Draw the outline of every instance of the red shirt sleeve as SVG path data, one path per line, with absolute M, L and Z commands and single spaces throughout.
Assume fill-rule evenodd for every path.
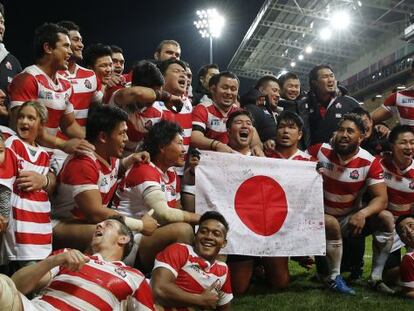
M 9 96 L 11 105 L 10 107 L 13 108 L 20 105 L 25 102 L 31 100 L 38 100 L 38 85 L 35 77 L 30 74 L 23 72 L 16 76 L 12 81 L 8 88 L 9 92 Z
M 383 169 L 378 159 L 376 158 L 375 158 L 370 167 L 367 178 L 368 185 L 376 184 L 377 183 L 382 182 L 384 181 L 383 176 Z
M 391 94 L 384 100 L 384 106 L 390 107 L 395 106 L 397 94 L 396 92 Z
M 71 159 L 64 167 L 64 168 L 61 172 L 60 182 L 71 185 L 85 185 L 90 184 L 97 185 L 99 178 L 99 174 L 98 169 L 93 160 L 87 156 L 79 156 Z
M 308 155 L 309 153 L 317 162 L 317 155 L 322 145 L 323 144 L 315 144 L 310 146 L 309 146 L 307 150 Z
M 11 190 L 13 189 L 13 185 L 17 174 L 18 169 L 17 164 L 17 159 L 14 153 L 14 152 L 7 148 L 6 148 L 4 152 L 5 152 L 5 157 L 3 163 L 0 164 L 0 184 L 3 185 Z
M 169 246 L 159 253 L 156 257 L 156 261 L 158 261 L 155 266 L 154 269 L 158 267 L 171 267 L 175 276 L 177 276 L 182 267 L 184 266 L 187 261 L 188 257 L 188 249 L 184 246 L 178 243 L 176 243 Z
M 205 106 L 201 104 L 198 104 L 194 109 L 192 113 L 192 125 L 195 126 L 199 126 L 206 130 L 208 121 L 208 112 Z
M 414 289 L 414 262 L 413 253 L 409 253 L 404 256 L 401 263 L 400 268 L 400 277 L 402 284 L 403 282 L 404 287 L 406 287 Z

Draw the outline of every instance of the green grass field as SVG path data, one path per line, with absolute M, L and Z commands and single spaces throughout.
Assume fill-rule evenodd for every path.
M 253 284 L 248 293 L 242 297 L 234 299 L 233 304 L 233 310 L 259 311 L 266 310 L 332 310 L 338 311 L 347 310 L 371 310 L 375 311 L 414 310 L 414 302 L 404 298 L 387 296 L 372 291 L 368 286 L 366 280 L 360 281 L 352 285 L 357 294 L 354 296 L 349 296 L 333 293 L 324 288 L 322 284 L 312 280 L 312 278 L 315 274 L 315 268 L 308 272 L 303 268 L 299 266 L 296 262 L 290 261 L 291 285 L 289 289 L 282 292 L 273 292 L 266 288 L 265 284 Z M 371 266 L 371 239 L 367 238 L 365 259 L 364 278 L 368 277 Z

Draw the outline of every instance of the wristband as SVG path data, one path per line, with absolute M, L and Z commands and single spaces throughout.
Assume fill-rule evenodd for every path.
M 210 150 L 214 150 L 213 147 L 214 142 L 215 142 L 217 141 L 213 139 L 210 144 Z
M 130 217 L 124 216 L 124 220 L 126 225 L 133 231 L 141 232 L 143 229 L 143 221 L 141 220 L 135 219 Z
M 195 195 L 196 190 L 196 186 L 194 185 L 184 185 L 182 189 L 182 192 L 187 193 L 193 195 Z
M 172 96 L 169 92 L 156 90 L 155 92 L 156 96 L 156 101 L 168 102 L 170 101 Z
M 48 175 L 45 175 L 46 179 L 46 183 L 42 188 L 42 189 L 47 190 L 48 187 L 50 183 L 50 179 Z

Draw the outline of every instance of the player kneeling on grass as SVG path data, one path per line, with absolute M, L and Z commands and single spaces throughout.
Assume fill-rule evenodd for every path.
M 414 245 L 414 215 L 405 215 L 399 217 L 396 222 L 396 230 L 401 239 L 405 244 L 408 249 L 410 250 L 407 254 L 403 256 L 400 267 L 400 275 L 401 285 L 403 286 L 403 290 L 406 296 L 414 300 L 414 251 L 413 253 Z
M 97 224 L 90 245 L 93 255 L 87 256 L 77 250 L 65 249 L 54 252 L 47 258 L 33 265 L 24 267 L 15 273 L 11 279 L 4 275 L 0 275 L 0 310 L 18 311 L 24 310 L 125 310 L 120 305 L 126 303 L 127 310 L 137 310 L 142 311 L 155 310 L 151 290 L 142 273 L 125 265 L 121 260 L 128 254 L 132 247 L 133 241 L 132 233 L 125 224 L 121 216 L 113 216 Z M 23 295 L 42 290 L 40 295 L 30 301 Z
M 114 206 L 119 213 L 127 217 L 139 219 L 149 211 L 154 210 L 154 217 L 162 226 L 156 229 L 153 235 L 140 239 L 138 254 L 136 258 L 136 264 L 145 271 L 151 271 L 157 253 L 172 243 L 178 242 L 190 244 L 194 236 L 192 225 L 197 224 L 201 216 L 181 209 L 180 182 L 174 167 L 183 167 L 185 163 L 185 149 L 183 144 L 182 129 L 177 123 L 162 120 L 152 127 L 144 139 L 144 148 L 151 156 L 151 163 L 137 163 L 128 170 L 119 185 L 114 202 Z M 194 210 L 194 207 L 187 207 L 186 210 Z M 136 236 L 136 241 L 140 237 Z M 186 174 L 191 173 L 187 170 Z M 130 260 L 135 258 L 127 258 Z
M 49 169 L 50 159 L 49 154 L 35 142 L 38 136 L 42 132 L 47 121 L 47 109 L 37 101 L 27 101 L 17 108 L 17 123 L 16 128 L 17 136 L 10 136 L 5 142 L 1 141 L 3 152 L 0 161 L 0 184 L 6 187 L 1 189 L 2 193 L 1 204 L 2 208 L 1 213 L 1 231 L 6 231 L 4 241 L 8 259 L 13 262 L 12 270 L 16 270 L 35 261 L 45 259 L 52 250 L 52 228 L 50 218 L 50 205 L 48 193 L 53 191 L 55 183 L 55 174 Z
M 383 171 L 379 161 L 366 151 L 359 147 L 364 138 L 365 128 L 361 119 L 357 114 L 345 114 L 339 122 L 337 131 L 332 140 L 332 146 L 326 143 L 312 146 L 308 149 L 309 153 L 318 159 L 322 166 L 325 216 L 326 244 L 326 251 L 329 268 L 329 277 L 328 284 L 331 290 L 347 294 L 355 294 L 354 290 L 346 285 L 340 274 L 340 269 L 342 257 L 342 236 L 349 235 L 359 236 L 373 233 L 373 247 L 372 270 L 369 282 L 370 286 L 378 291 L 390 294 L 394 292 L 382 280 L 383 269 L 390 252 L 393 242 L 394 221 L 391 213 L 385 210 L 387 206 L 387 191 L 383 176 Z M 367 186 L 372 198 L 366 206 L 362 208 L 358 199 Z
M 154 297 L 157 304 L 164 307 L 158 310 L 170 310 L 170 308 L 176 308 L 183 311 L 197 309 L 230 310 L 230 302 L 233 296 L 231 290 L 229 271 L 226 264 L 216 260 L 219 252 L 226 244 L 226 238 L 229 227 L 227 222 L 222 215 L 216 212 L 210 211 L 201 216 L 200 223 L 193 245 L 180 244 L 178 243 L 171 245 L 157 255 L 151 281 Z
M 115 106 L 107 105 L 103 106 L 97 106 L 90 110 L 86 127 L 86 138 L 95 148 L 95 153 L 83 155 L 73 155 L 67 158 L 61 171 L 58 176 L 58 184 L 53 203 L 54 226 L 53 230 L 54 244 L 55 248 L 69 247 L 84 250 L 89 244 L 96 224 L 111 216 L 119 215 L 117 211 L 108 207 L 116 190 L 118 180 L 125 172 L 130 167 L 136 162 L 149 161 L 148 153 L 135 153 L 121 159 L 128 137 L 126 133 L 127 129 L 126 123 L 128 116 L 124 111 Z M 157 222 L 148 214 L 139 219 L 124 217 L 126 223 L 131 230 L 138 231 L 150 236 L 157 227 Z

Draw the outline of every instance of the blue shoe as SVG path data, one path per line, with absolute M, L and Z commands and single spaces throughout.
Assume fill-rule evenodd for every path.
M 337 275 L 339 276 L 336 276 L 335 280 L 332 280 L 328 281 L 328 283 L 329 289 L 330 289 L 339 293 L 353 295 L 355 295 L 355 291 L 351 288 L 347 286 L 344 280 L 341 275 Z

